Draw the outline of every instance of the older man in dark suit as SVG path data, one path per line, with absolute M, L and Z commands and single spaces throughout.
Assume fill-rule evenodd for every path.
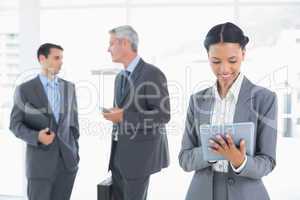
M 169 96 L 166 77 L 160 69 L 146 62 L 138 56 L 137 52 L 138 48 L 138 36 L 135 30 L 130 26 L 121 26 L 110 30 L 110 44 L 108 50 L 111 54 L 113 62 L 122 63 L 124 68 L 116 77 L 115 82 L 114 103 L 114 107 L 107 112 L 103 113 L 104 117 L 114 123 L 113 128 L 112 149 L 110 161 L 110 169 L 112 170 L 113 186 L 113 196 L 118 200 L 146 200 L 150 175 L 159 171 L 169 166 L 169 152 L 165 124 L 169 122 L 170 118 L 170 109 Z

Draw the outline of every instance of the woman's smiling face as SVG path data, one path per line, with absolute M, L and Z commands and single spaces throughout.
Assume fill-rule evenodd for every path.
M 239 74 L 242 61 L 243 61 L 245 56 L 245 52 L 240 46 L 240 44 L 236 43 L 230 43 L 224 42 L 226 43 L 219 43 L 211 45 L 210 46 L 208 52 L 208 57 L 210 65 L 214 73 L 217 78 L 218 82 L 221 87 L 230 87 Z

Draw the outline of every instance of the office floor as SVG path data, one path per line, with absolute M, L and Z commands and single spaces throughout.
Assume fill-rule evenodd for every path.
M 1 195 L 0 196 L 0 200 L 24 200 L 24 198 L 20 197 L 9 196 Z

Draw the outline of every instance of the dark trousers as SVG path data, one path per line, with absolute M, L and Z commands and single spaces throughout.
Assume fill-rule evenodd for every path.
M 68 200 L 70 199 L 77 171 L 71 171 L 71 172 L 66 169 L 62 158 L 60 154 L 55 177 L 47 179 L 48 178 L 32 178 L 28 179 L 28 183 L 27 190 L 28 200 Z
M 113 188 L 112 186 L 114 200 L 146 200 L 147 198 L 147 194 L 150 178 L 150 176 L 147 176 L 135 179 L 129 179 L 125 178 L 120 167 L 118 163 L 118 153 L 117 142 L 113 142 L 114 147 L 113 148 L 113 159 L 111 168 L 112 174 Z

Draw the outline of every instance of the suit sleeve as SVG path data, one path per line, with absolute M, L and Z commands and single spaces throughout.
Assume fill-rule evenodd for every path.
M 193 95 L 190 99 L 187 114 L 185 125 L 185 129 L 182 141 L 181 149 L 179 155 L 179 163 L 180 165 L 183 169 L 184 170 L 188 172 L 196 170 L 200 170 L 211 166 L 211 164 L 203 160 L 203 157 L 201 144 L 198 144 L 198 139 L 197 134 L 196 125 L 194 117 L 194 106 Z
M 21 86 L 18 86 L 15 91 L 14 98 L 14 103 L 10 117 L 10 129 L 16 137 L 20 138 L 28 144 L 30 145 L 37 146 L 39 145 L 38 138 L 38 136 L 39 132 L 35 130 L 28 128 L 23 122 L 25 114 L 25 102 Z
M 113 103 L 113 107 L 118 107 L 116 100 L 117 99 L 116 95 L 117 97 L 117 87 L 118 81 L 120 74 L 120 73 L 116 75 L 114 82 L 114 94 Z M 116 124 L 115 122 L 112 127 L 112 138 L 114 134 L 116 131 L 117 133 L 118 126 L 117 122 Z
M 274 93 L 265 97 L 261 103 L 261 112 L 259 112 L 259 116 L 257 128 L 256 151 L 256 155 L 253 157 L 247 156 L 247 162 L 245 166 L 242 171 L 237 176 L 241 176 L 254 179 L 260 179 L 264 176 L 268 175 L 275 167 L 276 163 L 276 154 L 277 132 L 277 98 Z
M 117 87 L 119 76 L 119 74 L 117 74 L 114 81 L 114 92 L 113 103 L 113 107 L 118 107 L 117 102 L 116 104 L 116 100 L 117 96 L 116 98 L 117 94 Z
M 146 98 L 146 105 L 147 109 L 139 109 L 139 111 L 124 110 L 124 121 L 129 124 L 135 126 L 133 127 L 138 127 L 144 124 L 146 124 L 152 127 L 157 126 L 168 123 L 170 119 L 170 104 L 169 95 L 166 78 L 164 74 L 158 70 L 155 70 L 151 73 L 147 74 L 148 78 L 146 79 L 145 86 L 144 97 L 140 96 L 137 98 Z

